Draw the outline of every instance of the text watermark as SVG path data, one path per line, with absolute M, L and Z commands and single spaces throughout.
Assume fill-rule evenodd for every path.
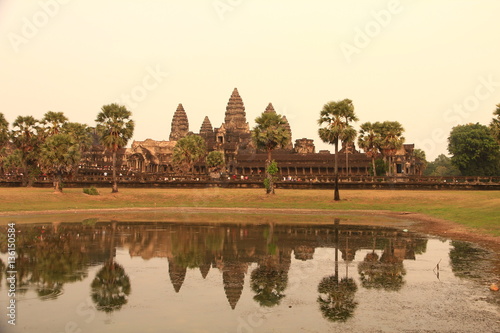
M 16 286 L 17 282 L 16 259 L 17 255 L 16 250 L 16 227 L 15 223 L 9 223 L 7 231 L 7 253 L 8 255 L 6 277 L 8 290 L 8 303 L 7 310 L 8 324 L 12 325 L 16 325 L 17 308 L 16 299 Z
M 39 9 L 29 18 L 27 17 L 23 17 L 19 33 L 9 32 L 7 36 L 13 49 L 17 54 L 20 50 L 20 47 L 28 43 L 39 34 L 40 30 L 44 28 L 49 24 L 50 20 L 59 14 L 62 5 L 65 5 L 72 0 L 47 0 L 45 1 L 38 1 Z
M 401 13 L 404 9 L 399 0 L 391 0 L 387 5 L 387 9 L 382 9 L 379 11 L 372 10 L 370 14 L 372 19 L 365 24 L 363 28 L 357 27 L 354 28 L 354 35 L 352 43 L 342 42 L 339 46 L 348 64 L 351 64 L 353 55 L 359 55 L 361 51 L 369 46 L 373 39 L 380 35 L 383 30 L 392 22 L 394 16 Z

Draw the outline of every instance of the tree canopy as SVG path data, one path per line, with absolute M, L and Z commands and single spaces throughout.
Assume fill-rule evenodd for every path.
M 132 138 L 135 126 L 134 122 L 131 118 L 131 113 L 125 106 L 112 103 L 114 104 L 105 105 L 101 108 L 101 112 L 98 113 L 96 120 L 97 125 L 96 129 L 101 143 L 106 149 L 112 153 L 112 171 L 113 183 L 112 192 L 118 192 L 116 169 L 116 154 L 118 150 L 126 146 L 127 142 Z
M 207 154 L 206 161 L 207 167 L 211 168 L 215 170 L 218 170 L 224 167 L 225 163 L 225 159 L 223 153 L 219 151 L 213 151 Z
M 456 176 L 460 176 L 461 174 L 460 170 L 454 165 L 452 163 L 450 158 L 443 154 L 441 154 L 433 161 L 428 163 L 424 173 L 425 176 L 440 176 L 447 177 Z
M 383 154 L 385 158 L 388 158 L 389 175 L 394 175 L 394 167 L 393 163 L 392 158 L 403 145 L 405 139 L 402 134 L 403 134 L 404 130 L 403 126 L 397 121 L 385 121 L 381 123 L 376 121 L 375 126 L 375 131 L 379 134 L 380 138 L 377 142 L 379 151 Z
M 357 116 L 355 115 L 353 103 L 350 99 L 346 99 L 339 101 L 332 101 L 325 104 L 320 112 L 320 117 L 317 122 L 320 126 L 325 125 L 318 130 L 319 136 L 323 142 L 335 145 L 335 153 L 334 157 L 335 163 L 335 181 L 334 200 L 336 201 L 340 200 L 340 196 L 338 186 L 338 147 L 339 141 L 346 141 L 352 133 L 353 128 L 351 124 L 349 124 L 358 120 Z
M 273 112 L 264 111 L 260 116 L 255 119 L 256 124 L 252 132 L 252 138 L 254 143 L 258 149 L 266 150 L 267 154 L 266 164 L 265 168 L 266 172 L 266 179 L 265 183 L 266 187 L 266 194 L 275 194 L 273 175 L 269 171 L 269 167 L 272 162 L 272 151 L 279 148 L 284 148 L 291 139 L 286 127 L 287 123 L 283 116 L 273 111 Z
M 494 137 L 500 145 L 500 104 L 498 104 L 496 105 L 496 109 L 493 113 L 494 117 L 491 122 L 490 124 L 490 128 L 492 132 Z
M 453 128 L 448 139 L 448 151 L 452 154 L 451 161 L 461 172 L 465 176 L 493 176 L 500 175 L 500 146 L 493 136 L 490 129 L 486 126 L 476 123 L 477 124 L 458 125 Z
M 379 151 L 378 148 L 380 145 L 381 138 L 380 134 L 376 129 L 376 124 L 369 122 L 365 122 L 360 126 L 360 130 L 358 139 L 358 143 L 359 147 L 363 149 L 367 155 L 371 158 L 373 175 L 377 176 L 375 161 L 375 159 Z
M 39 147 L 42 140 L 40 125 L 37 119 L 31 116 L 18 116 L 12 125 L 11 138 L 12 142 L 17 150 L 16 154 L 23 170 L 23 184 L 27 186 L 31 186 L 38 172 L 37 161 L 39 151 Z
M 179 140 L 176 144 L 173 151 L 172 162 L 176 168 L 182 172 L 187 172 L 192 173 L 195 164 L 203 160 L 206 156 L 207 146 L 205 140 L 201 136 L 197 135 L 187 135 L 187 136 Z
M 55 177 L 54 186 L 55 190 L 61 192 L 62 188 L 61 184 L 63 175 L 70 173 L 79 162 L 81 158 L 81 152 L 80 147 L 76 140 L 71 135 L 63 133 L 59 133 L 51 136 L 42 144 L 40 151 L 40 156 L 39 161 L 42 169 L 51 174 Z

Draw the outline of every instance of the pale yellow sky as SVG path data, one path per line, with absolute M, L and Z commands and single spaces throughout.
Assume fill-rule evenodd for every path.
M 333 149 L 318 139 L 316 121 L 323 104 L 331 100 L 352 99 L 360 122 L 394 120 L 404 124 L 407 141 L 426 151 L 429 160 L 446 151 L 446 139 L 453 125 L 472 122 L 489 123 L 496 104 L 500 103 L 500 19 L 500 0 L 383 0 L 92 0 L 0 0 L 0 110 L 11 123 L 19 115 L 32 115 L 41 118 L 46 111 L 62 111 L 72 120 L 94 125 L 94 120 L 102 105 L 118 101 L 129 106 L 137 123 L 134 139 L 168 139 L 171 118 L 179 102 L 185 106 L 192 131 L 198 132 L 204 117 L 208 115 L 215 128 L 223 122 L 226 104 L 234 87 L 238 88 L 246 107 L 247 119 L 252 127 L 256 118 L 271 101 L 277 112 L 286 115 L 292 127 L 293 140 L 304 137 L 314 138 L 317 149 Z

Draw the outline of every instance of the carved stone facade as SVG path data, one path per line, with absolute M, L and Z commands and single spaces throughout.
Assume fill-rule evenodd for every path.
M 175 171 L 171 163 L 174 148 L 178 140 L 190 134 L 198 135 L 204 138 L 207 145 L 207 151 L 222 151 L 225 157 L 227 173 L 234 176 L 243 177 L 261 176 L 264 172 L 266 153 L 257 151 L 253 142 L 249 125 L 247 121 L 244 103 L 236 87 L 232 93 L 227 104 L 224 121 L 218 128 L 214 128 L 208 116 L 205 117 L 198 133 L 189 132 L 189 123 L 187 114 L 183 106 L 179 104 L 172 118 L 169 141 L 158 141 L 150 139 L 143 141 L 134 141 L 130 148 L 122 150 L 119 154 L 121 169 L 129 175 L 135 175 L 143 173 L 156 174 L 163 179 L 175 179 Z M 292 131 L 287 119 L 283 117 L 286 123 L 286 129 L 290 135 L 290 139 L 286 146 L 273 152 L 273 158 L 278 162 L 279 170 L 279 176 L 285 179 L 303 179 L 313 180 L 321 176 L 330 176 L 334 174 L 334 156 L 327 149 L 316 153 L 313 139 L 304 138 L 295 140 L 295 145 L 292 144 Z M 347 149 L 347 155 L 345 144 L 339 152 L 339 171 L 341 175 L 370 175 L 371 160 L 365 153 L 361 153 L 356 150 L 354 144 L 348 144 Z M 394 169 L 398 175 L 412 175 L 421 174 L 422 170 L 413 153 L 414 145 L 404 145 L 394 156 Z M 110 169 L 111 160 L 102 147 L 97 145 L 92 148 L 92 153 L 86 155 L 83 168 L 91 174 Z M 208 171 L 205 165 L 202 163 L 195 166 L 196 173 L 200 175 L 206 175 Z M 270 102 L 263 112 L 276 112 L 273 106 Z

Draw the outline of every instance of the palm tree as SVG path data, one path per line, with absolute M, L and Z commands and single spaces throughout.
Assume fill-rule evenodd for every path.
M 418 149 L 414 149 L 413 153 L 414 159 L 414 164 L 416 167 L 416 172 L 420 175 L 422 175 L 426 168 L 428 163 L 426 159 L 426 155 L 424 150 Z
M 206 158 L 206 164 L 209 169 L 209 172 L 213 173 L 216 172 L 221 172 L 224 168 L 225 164 L 225 160 L 224 155 L 222 152 L 218 151 L 213 151 L 209 153 L 208 154 Z
M 34 175 L 36 173 L 37 165 L 36 160 L 39 147 L 41 140 L 41 132 L 38 121 L 33 116 L 18 116 L 12 125 L 13 127 L 11 134 L 12 141 L 18 151 L 18 155 L 21 163 L 21 167 L 23 170 L 23 185 L 30 187 L 33 185 Z
M 500 144 L 500 104 L 497 104 L 496 106 L 496 110 L 493 112 L 493 116 L 494 114 L 495 118 L 493 118 L 490 124 L 490 128 L 493 134 L 493 135 L 499 144 Z
M 400 123 L 396 121 L 385 121 L 382 123 L 375 122 L 376 130 L 381 137 L 379 144 L 379 149 L 384 156 L 388 158 L 389 171 L 389 175 L 394 175 L 393 157 L 397 152 L 403 145 L 405 139 L 402 135 L 404 129 Z
M 359 147 L 363 149 L 367 155 L 371 158 L 372 163 L 373 175 L 377 177 L 376 170 L 375 159 L 378 152 L 378 148 L 380 140 L 380 134 L 376 130 L 376 126 L 370 122 L 366 122 L 361 125 L 360 129 L 360 133 L 358 139 L 358 143 Z
M 207 146 L 205 140 L 201 136 L 197 135 L 187 135 L 187 136 L 179 140 L 176 144 L 173 151 L 172 160 L 173 164 L 180 170 L 185 173 L 194 173 L 194 165 L 202 160 L 206 155 Z
M 5 171 L 4 169 L 5 163 L 4 165 L 5 160 L 4 160 L 7 156 L 8 155 L 5 147 L 7 144 L 9 140 L 9 124 L 2 113 L 0 113 L 0 165 L 2 173 L 6 172 Z
M 47 137 L 54 135 L 59 134 L 62 129 L 63 125 L 68 121 L 68 119 L 63 112 L 58 112 L 48 111 L 42 119 L 41 124 L 44 130 L 44 136 Z
M 127 144 L 128 140 L 132 138 L 134 129 L 134 121 L 130 119 L 132 113 L 124 106 L 112 103 L 114 104 L 104 105 L 101 110 L 96 119 L 97 125 L 96 129 L 99 135 L 101 144 L 103 144 L 106 149 L 112 153 L 112 172 L 113 182 L 112 193 L 118 192 L 116 173 L 116 158 L 117 152 Z
M 53 174 L 54 178 L 54 190 L 57 192 L 62 192 L 62 176 L 71 172 L 76 165 L 80 162 L 81 156 L 80 147 L 76 140 L 68 134 L 60 133 L 48 137 L 41 147 L 40 152 L 40 165 L 49 173 Z
M 339 141 L 344 139 L 352 129 L 352 126 L 348 122 L 356 121 L 357 118 L 354 112 L 354 107 L 350 99 L 345 99 L 340 101 L 334 102 L 334 101 L 326 103 L 320 113 L 320 117 L 317 124 L 321 125 L 326 124 L 326 127 L 320 128 L 318 133 L 323 142 L 335 145 L 335 151 L 334 159 L 335 167 L 335 181 L 334 200 L 339 202 L 340 198 L 338 184 L 338 147 Z
M 286 127 L 286 121 L 282 115 L 276 113 L 270 103 L 266 110 L 260 116 L 255 119 L 256 125 L 252 131 L 252 139 L 258 149 L 266 150 L 267 154 L 266 165 L 266 194 L 275 194 L 274 186 L 274 182 L 271 170 L 272 162 L 272 153 L 275 149 L 287 147 L 286 146 L 290 139 L 290 135 Z
M 349 171 L 349 146 L 351 143 L 353 144 L 357 135 L 357 131 L 352 127 L 346 129 L 342 138 L 342 142 L 345 144 L 346 164 L 346 173 L 349 177 L 350 172 Z
M 80 151 L 83 152 L 88 151 L 91 147 L 93 142 L 91 133 L 91 129 L 85 124 L 74 122 L 65 122 L 62 128 L 62 132 L 68 134 L 74 138 L 80 147 Z
M 9 124 L 5 118 L 3 113 L 0 113 L 0 147 L 2 147 L 8 142 L 9 138 Z

